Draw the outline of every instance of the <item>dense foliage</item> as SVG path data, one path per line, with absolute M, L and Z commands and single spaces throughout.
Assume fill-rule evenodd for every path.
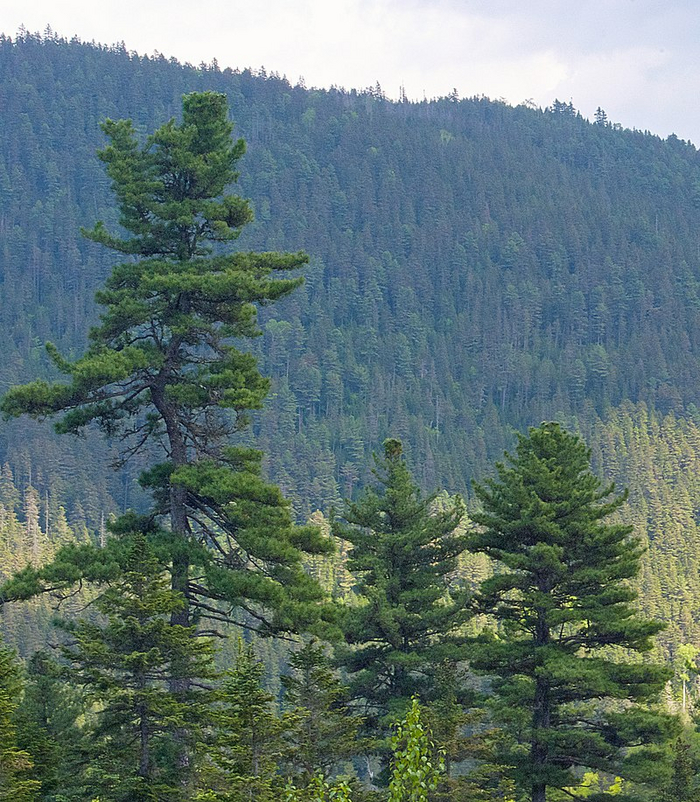
M 137 129 L 150 130 L 177 111 L 184 91 L 207 88 L 226 92 L 238 129 L 249 145 L 240 188 L 252 200 L 258 216 L 239 242 L 245 246 L 306 251 L 313 257 L 306 287 L 265 317 L 264 372 L 275 379 L 275 396 L 257 426 L 274 475 L 295 498 L 299 512 L 323 506 L 358 483 L 374 445 L 390 434 L 401 438 L 420 469 L 420 484 L 460 490 L 501 451 L 505 426 L 537 423 L 556 414 L 589 414 L 626 399 L 643 400 L 666 413 L 694 400 L 698 377 L 695 185 L 699 176 L 693 146 L 585 121 L 566 105 L 545 111 L 481 100 L 390 103 L 375 92 L 310 91 L 275 77 L 137 57 L 121 50 L 28 36 L 0 47 L 4 117 L 21 121 L 2 128 L 3 221 L 6 274 L 2 326 L 10 335 L 0 374 L 9 383 L 47 369 L 40 343 L 52 338 L 63 352 L 81 347 L 87 322 L 95 319 L 91 296 L 108 271 L 108 257 L 78 239 L 77 230 L 99 218 L 114 222 L 107 185 L 92 155 L 101 142 L 98 122 L 106 117 L 133 117 Z M 19 433 L 9 435 L 17 462 Z M 123 497 L 112 484 L 115 502 Z
M 555 103 L 550 109 L 514 108 L 482 98 L 391 103 L 378 91 L 308 90 L 274 75 L 191 66 L 113 48 L 64 41 L 50 33 L 0 41 L 0 217 L 2 277 L 0 379 L 5 388 L 22 380 L 57 377 L 42 344 L 51 339 L 63 354 L 79 354 L 97 314 L 92 297 L 114 264 L 106 251 L 82 239 L 78 232 L 100 218 L 112 229 L 118 221 L 95 150 L 103 145 L 99 121 L 130 117 L 137 131 L 152 130 L 178 111 L 183 92 L 208 89 L 225 92 L 239 132 L 249 143 L 239 187 L 251 199 L 258 218 L 241 234 L 241 248 L 307 250 L 311 257 L 306 286 L 262 315 L 261 370 L 274 379 L 269 404 L 254 417 L 257 444 L 265 454 L 265 470 L 291 500 L 299 518 L 351 496 L 369 478 L 370 454 L 387 435 L 401 438 L 419 485 L 470 495 L 470 485 L 512 441 L 510 431 L 556 417 L 581 426 L 603 469 L 645 504 L 648 514 L 632 513 L 648 532 L 655 559 L 644 562 L 645 583 L 654 583 L 654 611 L 673 621 L 667 640 L 678 643 L 692 632 L 697 574 L 679 553 L 696 551 L 692 463 L 697 459 L 697 441 L 689 436 L 698 381 L 697 159 L 691 144 L 583 120 L 569 104 Z M 111 475 L 114 447 L 87 440 L 54 441 L 43 427 L 25 423 L 3 427 L 0 454 L 20 495 L 6 499 L 0 525 L 24 543 L 38 535 L 51 548 L 61 532 L 96 539 L 110 515 L 144 502 L 138 459 Z M 658 431 L 671 450 L 659 479 L 670 502 L 662 508 L 648 496 L 662 492 L 647 482 L 646 437 L 630 439 L 615 405 L 647 404 L 631 425 Z M 22 612 L 13 612 L 11 626 L 21 644 L 41 645 L 42 637 Z M 654 545 L 663 529 L 674 541 L 673 549 Z
M 62 445 L 39 426 L 6 424 L 0 443 L 0 561 L 7 597 L 52 592 L 29 608 L 8 607 L 4 630 L 28 654 L 44 642 L 53 600 L 67 617 L 86 602 L 95 615 L 70 626 L 62 666 L 42 657 L 31 662 L 25 688 L 12 652 L 3 650 L 1 791 L 10 798 L 56 802 L 127 798 L 216 800 L 321 799 L 381 800 L 410 793 L 417 799 L 554 799 L 615 793 L 636 800 L 696 796 L 697 744 L 686 714 L 683 737 L 667 714 L 696 695 L 684 645 L 699 634 L 698 434 L 698 163 L 693 145 L 620 129 L 600 114 L 592 125 L 563 102 L 543 110 L 480 99 L 391 103 L 380 91 L 309 90 L 272 75 L 189 65 L 61 39 L 50 33 L 0 39 L 0 152 L 1 380 L 6 414 L 63 415 L 58 429 L 88 436 Z M 321 595 L 315 577 L 343 604 L 344 645 L 335 657 L 351 674 L 346 689 L 323 648 L 309 644 L 289 658 L 282 678 L 264 641 L 220 649 L 220 662 L 235 663 L 223 683 L 209 676 L 208 651 L 197 652 L 203 617 L 236 622 L 259 634 L 306 629 L 316 621 Z M 521 438 L 511 464 L 472 493 L 469 478 L 485 474 L 513 433 L 544 418 L 558 419 L 587 436 L 595 471 L 631 488 L 629 497 L 608 502 L 579 437 L 549 423 Z M 657 624 L 639 622 L 631 582 L 641 588 L 643 610 L 670 623 L 659 652 L 680 667 L 665 693 L 666 718 L 652 705 L 666 672 L 628 658 L 650 646 Z M 337 505 L 347 497 L 337 557 L 301 557 L 326 548 L 316 528 L 294 524 Z M 244 145 L 232 141 L 227 104 L 249 146 L 239 187 L 255 206 L 227 192 Z M 100 152 L 117 198 L 116 213 L 94 156 L 102 119 L 110 143 Z M 376 488 L 367 490 L 369 452 L 388 435 L 384 451 Z M 620 764 L 619 748 L 659 741 L 653 765 L 634 747 Z M 395 732 L 393 759 L 377 740 L 355 738 L 359 726 L 374 736 Z M 457 492 L 463 495 L 479 529 L 466 536 Z M 303 265 L 309 252 L 306 284 L 275 275 Z M 98 584 L 86 598 L 66 595 L 80 579 Z M 488 677 L 480 682 L 456 662 L 466 657 Z M 254 346 L 256 315 L 265 336 Z M 409 701 L 417 688 L 430 706 Z
M 352 546 L 346 567 L 357 578 L 355 593 L 361 602 L 347 609 L 343 622 L 343 634 L 349 648 L 339 654 L 339 663 L 348 673 L 353 694 L 364 703 L 363 712 L 370 730 L 375 736 L 387 731 L 387 720 L 408 709 L 413 694 L 418 693 L 426 700 L 439 696 L 439 667 L 446 663 L 455 664 L 464 657 L 464 649 L 460 647 L 458 633 L 471 616 L 468 591 L 453 580 L 459 558 L 466 549 L 466 536 L 458 531 L 465 513 L 459 498 L 443 510 L 436 510 L 434 497 L 422 497 L 404 461 L 400 440 L 388 439 L 384 444 L 384 456 L 375 460 L 378 488 L 371 487 L 344 511 L 344 521 L 334 521 L 334 535 Z
M 491 676 L 495 714 L 515 734 L 502 762 L 512 768 L 518 786 L 531 790 L 532 802 L 546 802 L 548 788 L 570 788 L 577 781 L 572 769 L 580 766 L 614 772 L 626 747 L 664 741 L 666 723 L 633 704 L 655 700 L 671 673 L 659 665 L 633 663 L 624 657 L 650 651 L 662 623 L 640 619 L 632 605 L 637 593 L 626 583 L 639 572 L 640 545 L 630 538 L 631 526 L 605 521 L 623 504 L 624 496 L 613 496 L 614 485 L 604 486 L 589 470 L 590 453 L 581 439 L 549 422 L 519 437 L 516 453 L 497 465 L 497 477 L 475 487 L 484 510 L 472 516 L 479 528 L 470 539 L 470 549 L 493 557 L 500 569 L 482 584 L 476 600 L 480 611 L 494 616 L 503 629 L 487 636 L 472 652 L 471 666 Z M 608 700 L 625 700 L 626 707 L 606 710 Z

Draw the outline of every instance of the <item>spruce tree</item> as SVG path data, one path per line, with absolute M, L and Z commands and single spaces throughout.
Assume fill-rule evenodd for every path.
M 404 714 L 414 693 L 429 701 L 437 689 L 436 669 L 445 661 L 455 661 L 464 655 L 454 635 L 469 617 L 468 592 L 453 582 L 457 559 L 466 547 L 466 537 L 458 531 L 464 511 L 459 498 L 442 510 L 433 510 L 433 496 L 424 496 L 415 483 L 405 463 L 400 442 L 391 438 L 384 443 L 384 457 L 375 459 L 378 488 L 369 488 L 356 502 L 348 503 L 343 522 L 334 522 L 334 534 L 353 545 L 346 565 L 356 579 L 356 591 L 362 603 L 348 607 L 343 625 L 348 648 L 339 651 L 339 663 L 348 670 L 353 697 L 361 700 L 370 730 L 384 737 L 389 731 L 389 723 Z
M 41 802 L 82 802 L 86 796 L 80 780 L 87 757 L 88 740 L 79 722 L 84 720 L 87 711 L 83 696 L 79 689 L 67 680 L 63 667 L 46 652 L 37 652 L 28 663 L 25 688 L 16 715 L 19 746 L 31 754 L 34 762 L 31 776 L 41 784 Z
M 137 802 L 179 800 L 187 798 L 191 766 L 181 761 L 182 737 L 187 737 L 186 754 L 193 755 L 195 744 L 209 718 L 212 695 L 202 684 L 214 678 L 212 647 L 206 639 L 195 637 L 194 628 L 170 624 L 171 615 L 186 605 L 183 597 L 169 587 L 161 565 L 144 535 L 136 533 L 124 547 L 125 556 L 119 578 L 95 600 L 94 606 L 104 620 L 65 623 L 71 642 L 63 648 L 64 657 L 70 662 L 69 676 L 74 684 L 84 689 L 86 697 L 94 706 L 94 725 L 91 730 L 89 760 L 84 770 L 85 788 L 105 802 Z M 198 680 L 196 685 L 189 683 L 173 693 L 171 681 L 181 674 Z
M 282 797 L 283 782 L 279 770 L 285 750 L 284 734 L 288 723 L 275 712 L 274 697 L 262 687 L 265 673 L 264 666 L 256 657 L 251 646 L 239 641 L 235 665 L 226 675 L 217 693 L 218 705 L 213 721 L 215 729 L 207 767 L 201 772 L 200 783 L 205 789 L 194 797 L 198 802 L 275 802 Z
M 169 121 L 140 144 L 131 120 L 107 121 L 102 125 L 110 144 L 100 152 L 118 202 L 122 235 L 111 234 L 100 221 L 85 236 L 129 258 L 115 267 L 96 299 L 103 308 L 100 324 L 91 330 L 88 352 L 73 362 L 63 358 L 52 344 L 47 345 L 51 359 L 67 380 L 52 382 L 40 380 L 10 390 L 1 403 L 5 416 L 60 416 L 55 429 L 78 434 L 94 423 L 108 436 L 122 438 L 124 459 L 144 449 L 160 448 L 162 459 L 141 478 L 155 498 L 153 514 L 165 520 L 173 534 L 170 558 L 172 586 L 187 602 L 173 617 L 173 624 L 188 627 L 195 616 L 234 620 L 266 633 L 305 627 L 315 618 L 321 590 L 302 570 L 300 549 L 321 550 L 327 547 L 314 527 L 294 527 L 288 504 L 277 488 L 261 480 L 259 452 L 230 445 L 231 439 L 248 421 L 248 413 L 261 407 L 270 383 L 260 374 L 254 357 L 239 346 L 258 333 L 255 307 L 278 300 L 300 285 L 302 277 L 288 277 L 308 261 L 304 254 L 241 252 L 228 247 L 252 216 L 248 202 L 226 190 L 237 178 L 236 165 L 245 148 L 242 140 L 232 141 L 225 95 L 203 91 L 184 96 L 182 122 Z M 25 575 L 25 585 L 7 589 L 5 595 L 26 595 L 48 584 Z
M 479 526 L 470 539 L 470 549 L 495 559 L 498 570 L 482 584 L 477 600 L 479 610 L 496 618 L 498 631 L 475 646 L 471 666 L 492 676 L 493 710 L 511 735 L 510 746 L 501 756 L 503 764 L 512 768 L 513 778 L 533 802 L 546 802 L 547 789 L 577 786 L 576 769 L 582 767 L 628 776 L 644 763 L 643 745 L 666 736 L 671 721 L 642 706 L 657 697 L 670 672 L 650 662 L 631 662 L 629 654 L 649 652 L 661 624 L 641 619 L 634 606 L 635 592 L 628 583 L 637 575 L 642 548 L 628 525 L 606 521 L 624 502 L 626 494 L 614 496 L 614 485 L 604 485 L 589 469 L 590 452 L 582 440 L 554 423 L 545 423 L 519 437 L 516 452 L 497 466 L 497 476 L 474 488 L 484 510 L 471 518 Z M 627 753 L 627 769 L 623 764 L 623 747 L 640 746 Z
M 362 744 L 358 737 L 361 720 L 359 716 L 353 715 L 349 706 L 348 688 L 342 684 L 332 666 L 331 660 L 325 653 L 323 646 L 311 640 L 289 657 L 289 674 L 283 675 L 281 679 L 284 690 L 284 706 L 287 712 L 289 724 L 286 734 L 288 747 L 285 759 L 295 781 L 307 786 L 316 775 L 326 780 L 341 763 L 361 752 Z
M 38 798 L 40 783 L 30 775 L 33 765 L 32 756 L 19 746 L 17 729 L 15 717 L 23 687 L 23 679 L 16 655 L 12 650 L 0 645 L 0 802 L 35 802 Z

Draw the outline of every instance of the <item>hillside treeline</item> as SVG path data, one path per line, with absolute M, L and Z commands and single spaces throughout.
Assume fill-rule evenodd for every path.
M 4 628 L 27 656 L 43 643 L 53 605 L 57 659 L 38 651 L 23 677 L 10 650 L 0 651 L 0 785 L 8 800 L 199 800 L 378 800 L 619 798 L 692 800 L 696 794 L 697 744 L 691 723 L 697 611 L 695 466 L 700 448 L 695 388 L 697 155 L 692 145 L 619 129 L 601 111 L 593 125 L 559 100 L 546 110 L 451 97 L 418 104 L 389 102 L 380 91 L 309 90 L 272 75 L 190 65 L 27 33 L 0 42 L 3 109 L 1 188 L 4 298 L 0 318 L 9 339 L 0 364 L 6 417 L 55 418 L 57 431 L 81 437 L 76 448 L 53 439 L 41 425 L 5 423 L 0 498 L 5 603 L 33 600 L 31 607 L 11 607 Z M 93 112 L 110 144 L 98 151 L 112 186 L 95 169 Z M 512 436 L 543 417 L 582 431 L 592 446 L 552 421 Z M 229 107 L 250 147 L 231 139 Z M 298 645 L 285 654 L 273 643 L 281 635 Z M 601 476 L 631 487 L 621 496 Z M 240 197 L 229 192 L 241 166 Z M 506 462 L 489 465 L 507 444 Z

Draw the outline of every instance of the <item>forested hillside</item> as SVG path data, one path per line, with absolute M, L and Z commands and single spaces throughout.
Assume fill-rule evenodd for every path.
M 114 261 L 78 231 L 100 219 L 114 226 L 116 214 L 96 151 L 102 144 L 101 119 L 130 117 L 143 132 L 178 114 L 183 93 L 206 88 L 224 92 L 248 151 L 241 163 L 239 193 L 252 199 L 256 218 L 239 239 L 240 247 L 309 252 L 305 286 L 261 316 L 264 335 L 257 343 L 263 373 L 273 378 L 273 392 L 255 422 L 253 442 L 264 451 L 267 472 L 292 500 L 300 520 L 351 495 L 367 481 L 373 452 L 389 434 L 402 439 L 414 474 L 423 487 L 471 496 L 470 479 L 481 476 L 512 442 L 513 430 L 554 418 L 580 428 L 592 446 L 598 470 L 632 489 L 625 513 L 651 543 L 642 580 L 649 612 L 673 621 L 667 644 L 698 634 L 700 586 L 697 574 L 700 442 L 696 404 L 700 379 L 700 167 L 693 145 L 612 126 L 602 114 L 596 124 L 584 120 L 570 104 L 556 102 L 547 110 L 453 97 L 419 103 L 387 101 L 378 87 L 369 91 L 310 90 L 273 75 L 192 66 L 80 42 L 28 35 L 0 41 L 0 268 L 1 390 L 32 377 L 53 375 L 42 344 L 50 339 L 68 356 L 80 355 L 97 314 L 92 298 Z M 30 553 L 37 536 L 49 550 L 69 534 L 97 539 L 105 517 L 139 503 L 138 463 L 112 474 L 110 448 L 97 438 L 55 440 L 46 427 L 21 421 L 1 424 L 0 459 L 4 464 L 0 525 Z M 9 571 L 18 560 L 14 546 L 2 567 Z

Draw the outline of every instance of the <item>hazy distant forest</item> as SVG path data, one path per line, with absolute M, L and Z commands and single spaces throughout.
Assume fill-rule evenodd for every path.
M 237 72 L 57 38 L 49 33 L 0 39 L 0 391 L 0 562 L 3 647 L 0 651 L 0 800 L 70 802 L 149 800 L 336 802 L 554 802 L 574 798 L 688 802 L 700 799 L 700 739 L 696 731 L 700 638 L 700 164 L 693 144 L 621 128 L 600 109 L 592 122 L 558 99 L 547 110 L 455 95 L 418 103 L 387 100 L 381 88 L 312 90 L 262 70 Z

